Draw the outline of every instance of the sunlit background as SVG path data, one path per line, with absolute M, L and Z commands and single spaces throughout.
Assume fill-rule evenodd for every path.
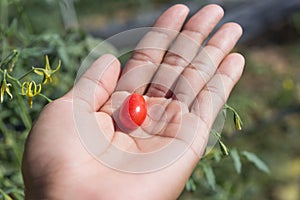
M 29 32 L 36 35 L 47 34 L 38 44 L 42 46 L 44 53 L 59 57 L 65 65 L 73 65 L 63 69 L 64 79 L 68 84 L 59 86 L 58 91 L 50 87 L 48 93 L 51 97 L 55 98 L 61 95 L 71 87 L 80 63 L 95 43 L 107 38 L 122 31 L 139 27 L 150 26 L 163 11 L 175 3 L 182 3 L 189 6 L 192 14 L 208 3 L 218 3 L 225 9 L 225 16 L 221 23 L 232 21 L 240 23 L 244 29 L 244 35 L 234 51 L 240 52 L 246 57 L 246 66 L 243 77 L 232 93 L 228 103 L 237 110 L 243 121 L 243 131 L 236 131 L 230 113 L 222 134 L 223 141 L 229 149 L 252 152 L 259 158 L 266 163 L 270 170 L 269 174 L 259 170 L 256 165 L 241 156 L 242 166 L 241 172 L 237 173 L 231 156 L 224 157 L 218 162 L 214 161 L 210 162 L 216 181 L 214 190 L 200 170 L 194 176 L 196 189 L 192 191 L 185 190 L 181 196 L 181 200 L 204 199 L 226 200 L 243 199 L 300 200 L 300 49 L 300 0 L 226 0 L 212 1 L 142 0 L 60 0 L 25 0 L 1 0 L 2 26 L 6 23 L 10 26 L 15 20 L 20 30 Z M 10 104 L 1 104 L 0 118 L 4 123 L 0 123 L 0 186 L 1 190 L 0 197 L 5 200 L 3 191 L 13 199 L 22 199 L 22 193 L 23 185 L 20 177 L 18 155 L 21 155 L 23 145 L 28 129 L 27 125 L 20 124 L 17 111 L 4 115 L 4 110 L 11 108 Z M 29 113 L 33 121 L 45 102 L 41 100 Z M 33 57 L 37 54 L 31 43 L 29 51 L 24 51 L 23 58 Z M 18 41 L 13 44 L 19 48 L 31 42 L 22 42 L 22 37 L 18 35 Z M 9 42 L 0 44 L 1 49 L 9 49 Z M 118 44 L 117 48 L 126 48 L 126 42 Z M 6 136 L 22 132 L 24 136 Z M 61 43 L 50 42 L 47 36 Z M 77 34 L 70 34 L 70 30 L 77 30 Z M 87 35 L 88 39 L 80 40 Z M 42 62 L 43 56 L 38 59 Z M 13 194 L 16 190 L 19 195 Z M 3 13 L 7 13 L 7 19 Z M 72 42 L 76 40 L 82 43 Z

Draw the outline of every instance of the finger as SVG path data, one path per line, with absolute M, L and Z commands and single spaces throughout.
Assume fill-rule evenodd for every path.
M 121 78 L 119 84 L 118 82 L 117 90 L 120 91 L 124 90 L 130 92 L 136 89 L 137 85 L 140 86 L 139 82 L 135 81 L 145 82 L 149 83 L 158 65 L 162 60 L 164 55 L 170 44 L 174 39 L 177 35 L 181 28 L 188 14 L 189 10 L 186 6 L 182 5 L 175 5 L 166 11 L 158 18 L 150 32 L 147 33 L 139 43 L 136 48 L 131 58 L 127 63 L 122 73 L 122 76 L 132 69 L 140 66 L 147 65 L 150 67 L 149 72 L 145 73 L 139 73 L 136 77 L 138 76 L 138 79 L 132 79 L 132 75 L 128 76 L 125 78 Z M 140 89 L 141 93 L 143 93 L 143 88 Z
M 195 114 L 195 115 L 199 116 L 200 120 L 206 125 L 206 128 L 210 129 L 215 119 L 222 107 L 228 99 L 230 93 L 234 86 L 237 82 L 242 74 L 245 61 L 242 55 L 236 53 L 232 53 L 225 58 L 222 62 L 220 66 L 215 74 L 200 92 L 193 103 L 191 109 L 191 113 Z
M 217 5 L 208 5 L 202 9 L 191 18 L 185 26 L 182 32 L 178 37 L 166 55 L 154 78 L 150 87 L 147 93 L 148 96 L 160 97 L 164 96 L 168 97 L 168 92 L 172 87 L 174 83 L 180 74 L 189 63 L 190 63 L 197 53 L 201 45 L 222 17 L 224 13 L 223 9 Z
M 106 102 L 114 90 L 119 76 L 120 70 L 120 64 L 116 57 L 112 55 L 106 54 L 97 59 L 92 65 L 82 76 L 69 93 L 66 94 L 66 96 L 71 98 L 79 104 L 86 107 L 89 111 L 94 112 L 99 110 L 102 105 Z
M 175 98 L 184 103 L 189 107 L 197 95 L 204 86 L 211 78 L 215 73 L 218 67 L 224 58 L 234 47 L 242 34 L 242 28 L 238 24 L 234 23 L 227 23 L 220 28 L 213 37 L 209 40 L 207 44 L 198 54 L 192 62 L 184 70 L 178 80 L 175 87 L 174 92 L 174 98 Z

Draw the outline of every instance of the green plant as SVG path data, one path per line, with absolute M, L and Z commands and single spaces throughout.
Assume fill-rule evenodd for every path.
M 101 40 L 93 38 L 79 29 L 69 29 L 60 33 L 56 32 L 57 27 L 47 26 L 47 29 L 42 31 L 35 27 L 34 21 L 27 15 L 27 9 L 25 1 L 15 0 L 2 0 L 0 12 L 1 19 L 0 30 L 0 88 L 1 86 L 0 95 L 1 99 L 0 110 L 0 198 L 8 200 L 11 199 L 24 199 L 24 193 L 23 192 L 24 188 L 20 168 L 24 144 L 33 122 L 46 103 L 62 95 L 72 87 L 78 67 L 83 60 Z M 221 150 L 213 149 L 210 154 L 201 160 L 190 179 L 185 186 L 188 191 L 195 191 L 198 185 L 205 183 L 213 190 L 217 188 L 217 182 L 213 167 L 214 163 L 220 163 L 221 159 L 229 156 L 232 158 L 235 170 L 240 174 L 242 165 L 240 155 L 253 163 L 260 169 L 266 172 L 269 170 L 264 163 L 253 154 L 245 151 L 239 151 L 234 148 L 229 149 L 223 142 L 220 134 L 212 131 L 216 138 Z M 237 112 L 230 106 L 226 105 L 224 109 L 232 112 L 235 126 L 239 131 L 242 127 L 241 119 Z M 99 54 L 105 52 L 114 52 L 114 48 L 109 45 L 104 45 L 104 49 Z M 45 2 L 54 7 L 59 7 L 59 1 L 54 0 Z
M 68 30 L 62 33 L 52 33 L 51 26 L 42 32 L 35 31 L 32 27 L 34 27 L 28 16 L 24 7 L 25 2 L 17 0 L 4 0 L 0 2 L 0 15 L 1 19 L 0 30 L 0 95 L 1 99 L 0 108 L 0 193 L 0 199 L 24 199 L 23 189 L 24 189 L 20 168 L 25 140 L 29 132 L 33 122 L 44 105 L 51 100 L 63 95 L 73 85 L 77 71 L 77 67 L 95 46 L 99 44 L 102 40 L 93 38 L 82 31 L 78 29 Z M 102 52 L 112 52 L 113 48 L 106 45 Z M 58 1 L 51 1 L 52 6 L 58 7 Z
M 192 175 L 186 184 L 186 190 L 191 192 L 195 192 L 197 190 L 197 186 L 202 182 L 209 186 L 210 190 L 216 190 L 217 185 L 216 181 L 217 177 L 216 177 L 214 172 L 213 165 L 221 162 L 222 158 L 230 156 L 232 160 L 233 166 L 236 172 L 240 175 L 242 168 L 241 156 L 245 158 L 248 161 L 254 164 L 256 167 L 258 169 L 265 173 L 270 173 L 268 166 L 255 154 L 247 151 L 242 151 L 238 150 L 234 147 L 228 148 L 224 143 L 221 138 L 221 134 L 216 131 L 212 128 L 211 132 L 217 140 L 219 147 L 219 151 L 215 148 L 207 155 L 201 159 L 194 171 Z M 235 127 L 237 131 L 241 131 L 243 124 L 241 118 L 236 110 L 232 107 L 227 104 L 224 105 L 223 112 L 230 111 L 233 116 L 233 120 Z

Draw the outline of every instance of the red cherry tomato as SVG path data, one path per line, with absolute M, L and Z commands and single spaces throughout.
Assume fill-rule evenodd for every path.
M 146 103 L 142 95 L 134 93 L 134 94 L 129 95 L 125 100 L 122 105 L 119 112 L 119 118 L 121 129 L 126 129 L 127 131 L 136 129 L 137 128 L 142 125 L 145 119 L 147 114 L 147 110 Z

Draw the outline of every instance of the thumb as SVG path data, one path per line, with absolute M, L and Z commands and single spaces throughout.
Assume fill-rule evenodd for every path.
M 114 90 L 116 86 L 117 81 L 119 77 L 120 69 L 120 63 L 116 57 L 109 54 L 105 54 L 96 60 L 79 79 L 70 92 L 65 95 L 71 97 L 78 102 L 80 106 L 87 106 L 88 109 L 93 112 L 98 111 L 102 105 L 106 102 Z

